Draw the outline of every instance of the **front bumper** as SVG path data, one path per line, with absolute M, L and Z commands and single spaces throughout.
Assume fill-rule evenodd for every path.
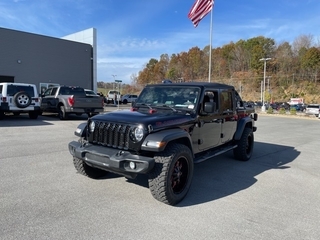
M 83 145 L 79 142 L 71 141 L 68 146 L 70 154 L 77 158 L 81 159 L 90 166 L 98 168 L 128 177 L 133 178 L 138 174 L 144 173 L 148 173 L 154 166 L 155 162 L 154 158 L 131 154 L 130 152 L 117 149 L 110 148 L 102 146 L 93 145 L 89 143 Z M 136 166 L 132 169 L 132 165 Z M 130 163 L 134 163 L 130 166 Z

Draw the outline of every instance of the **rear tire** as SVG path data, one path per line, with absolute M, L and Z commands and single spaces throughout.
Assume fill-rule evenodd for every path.
M 254 137 L 253 132 L 251 128 L 244 128 L 244 130 L 240 139 L 237 143 L 239 145 L 233 150 L 234 156 L 235 158 L 241 161 L 247 161 L 251 158 L 253 150 L 254 142 Z
M 5 117 L 5 113 L 2 111 L 0 111 L 0 120 L 1 120 Z
M 59 110 L 58 115 L 60 120 L 66 120 L 68 116 L 65 110 L 65 108 L 63 105 L 59 107 Z
M 193 174 L 194 166 L 192 154 L 190 149 L 186 146 L 181 144 L 175 143 L 170 143 L 163 152 L 157 153 L 154 158 L 155 160 L 155 165 L 153 170 L 149 175 L 149 188 L 153 197 L 159 201 L 169 205 L 174 205 L 180 202 L 186 195 L 191 185 Z
M 90 178 L 97 179 L 102 177 L 107 174 L 107 171 L 102 170 L 100 169 L 94 168 L 88 165 L 82 160 L 78 158 L 74 157 L 73 158 L 73 163 L 77 171 L 81 174 Z

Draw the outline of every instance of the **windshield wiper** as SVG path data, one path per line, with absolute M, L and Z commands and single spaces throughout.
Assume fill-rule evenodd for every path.
M 138 107 L 145 107 L 145 106 L 149 108 L 150 109 L 151 109 L 153 108 L 149 105 L 151 104 L 141 103 L 136 103 L 135 102 L 134 107 L 140 108 Z
M 162 104 L 164 105 L 158 105 L 154 107 L 163 107 L 171 109 L 173 112 L 178 112 L 176 109 L 166 104 Z
M 140 103 L 135 103 L 133 107 L 134 108 L 137 110 L 138 109 L 141 107 L 148 107 L 149 109 L 149 113 L 154 113 L 157 111 L 153 108 L 152 108 L 150 104 Z

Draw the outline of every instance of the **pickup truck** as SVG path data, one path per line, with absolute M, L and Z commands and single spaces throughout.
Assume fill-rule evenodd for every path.
M 195 163 L 199 163 L 229 151 L 233 151 L 234 158 L 243 161 L 249 160 L 252 156 L 254 145 L 254 133 L 258 128 L 254 125 L 258 118 L 253 108 L 244 106 L 242 99 L 233 86 L 223 84 L 202 82 L 186 82 L 182 83 L 146 85 L 130 110 L 115 111 L 97 115 L 91 118 L 85 123 L 80 124 L 74 134 L 79 137 L 79 141 L 71 141 L 68 146 L 76 170 L 83 175 L 93 178 L 103 177 L 109 171 L 130 178 L 134 178 L 139 174 L 144 174 L 148 176 L 149 190 L 154 198 L 166 204 L 174 205 L 180 202 L 186 195 L 191 185 Z
M 104 111 L 103 105 L 103 98 L 99 96 L 87 96 L 85 92 L 84 88 L 79 87 L 59 86 L 55 86 L 47 89 L 41 96 L 41 101 L 40 108 L 42 113 L 44 112 L 57 113 L 60 119 L 63 120 L 67 119 L 70 114 L 75 114 L 79 116 L 86 113 L 90 117 Z
M 120 101 L 119 103 L 121 103 L 121 96 L 120 92 L 115 90 L 110 90 L 107 95 L 106 98 L 106 102 L 107 104 L 111 103 L 114 104 L 118 101 Z

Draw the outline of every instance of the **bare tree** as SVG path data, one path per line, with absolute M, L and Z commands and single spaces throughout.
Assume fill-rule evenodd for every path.
M 310 35 L 301 35 L 296 38 L 293 43 L 292 48 L 293 46 L 293 51 L 296 56 L 299 55 L 300 50 L 304 48 L 304 49 L 308 49 L 312 47 L 313 46 L 314 38 L 313 36 L 309 34 Z

